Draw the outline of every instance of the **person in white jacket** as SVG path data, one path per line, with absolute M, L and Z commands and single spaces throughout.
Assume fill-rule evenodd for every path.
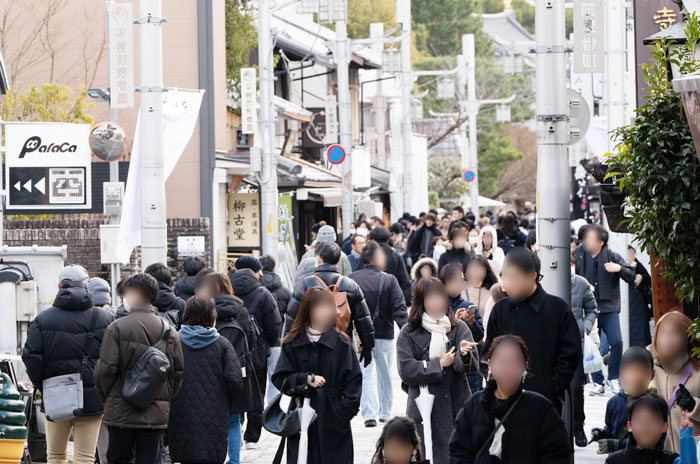
M 480 230 L 477 244 L 475 248 L 475 255 L 482 255 L 488 259 L 492 270 L 500 280 L 500 273 L 505 257 L 503 250 L 498 245 L 497 234 L 496 229 L 489 225 L 486 225 Z

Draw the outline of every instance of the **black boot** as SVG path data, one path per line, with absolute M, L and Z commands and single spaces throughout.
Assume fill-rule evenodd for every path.
M 577 427 L 574 431 L 574 437 L 576 446 L 581 447 L 586 447 L 588 443 L 588 440 L 584 430 L 583 427 Z

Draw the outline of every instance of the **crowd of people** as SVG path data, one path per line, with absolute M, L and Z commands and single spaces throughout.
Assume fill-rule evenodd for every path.
M 504 211 L 479 217 L 456 206 L 448 216 L 432 210 L 417 217 L 406 214 L 388 227 L 380 217 L 360 217 L 341 241 L 332 226 L 320 222 L 313 227 L 313 241 L 299 261 L 292 289 L 284 286 L 271 256 L 240 256 L 229 273 L 216 272 L 198 257 L 184 260 L 185 275 L 176 280 L 166 264 L 154 264 L 118 283 L 119 307 L 111 308 L 110 285 L 74 264 L 63 268 L 53 306 L 39 314 L 30 329 L 22 355 L 30 379 L 40 391 L 45 380 L 77 373 L 81 374 L 81 407 L 64 420 L 46 420 L 48 464 L 65 464 L 68 439 L 73 436 L 76 463 L 240 463 L 241 449 L 256 448 L 263 428 L 281 437 L 274 462 L 306 463 L 355 462 L 351 421 L 359 413 L 366 427 L 383 427 L 371 464 L 551 463 L 570 463 L 575 446 L 587 446 L 583 391 L 589 377 L 584 370 L 583 347 L 588 338 L 599 333 L 599 350 L 607 359 L 607 379 L 602 371 L 593 373 L 592 395 L 613 391 L 606 410 L 605 427 L 591 430 L 589 435 L 610 463 L 696 462 L 693 432 L 700 423 L 700 361 L 691 355 L 698 342 L 687 337 L 691 321 L 679 311 L 663 315 L 650 334 L 650 278 L 631 247 L 625 259 L 608 248 L 608 233 L 593 223 L 571 232 L 571 302 L 547 293 L 540 284 L 542 266 L 536 253 L 535 212 L 528 203 L 523 211 Z M 630 348 L 623 353 L 620 323 L 620 279 L 630 283 Z M 404 416 L 392 417 L 396 370 L 408 400 Z M 562 421 L 567 400 L 574 416 L 571 425 Z M 280 406 L 284 397 L 291 397 L 289 409 Z

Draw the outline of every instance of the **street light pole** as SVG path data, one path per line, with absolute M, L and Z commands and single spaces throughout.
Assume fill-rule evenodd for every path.
M 568 102 L 566 95 L 565 0 L 537 0 L 535 10 L 536 26 L 536 97 L 538 162 L 537 169 L 537 208 L 538 254 L 542 263 L 543 286 L 548 292 L 560 297 L 566 302 L 570 301 L 569 188 L 568 161 L 566 146 L 569 139 Z
M 141 94 L 141 131 L 144 135 L 141 139 L 142 203 L 141 207 L 142 225 L 141 264 L 143 268 L 155 263 L 167 263 L 167 228 L 165 216 L 165 191 L 162 102 L 163 82 L 162 53 L 162 23 L 166 21 L 162 16 L 162 7 L 161 0 L 139 0 L 139 46 L 141 85 L 139 90 Z
M 411 70 L 411 0 L 396 0 L 396 6 L 397 20 L 401 25 L 401 78 L 402 122 L 401 127 L 402 141 L 403 178 L 402 187 L 404 212 L 414 212 L 412 206 L 413 191 L 412 142 L 411 99 L 411 93 L 413 85 L 413 76 Z
M 278 224 L 277 220 L 278 210 L 278 199 L 276 157 L 274 152 L 275 140 L 274 114 L 272 110 L 272 100 L 274 80 L 272 65 L 271 9 L 270 0 L 258 0 L 258 59 L 260 71 L 260 107 L 261 173 L 260 185 L 261 197 L 261 229 L 265 231 L 262 235 L 262 252 L 269 255 L 278 260 Z
M 468 114 L 469 164 L 475 175 L 474 180 L 470 182 L 470 189 L 471 209 L 477 218 L 479 217 L 478 199 L 479 195 L 478 154 L 477 131 L 477 117 L 479 109 L 479 103 L 476 97 L 475 80 L 475 47 L 473 34 L 464 34 L 462 37 L 462 50 L 465 58 L 467 83 L 467 109 Z
M 345 20 L 339 20 L 335 22 L 336 38 L 335 46 L 338 99 L 339 141 L 346 154 L 345 158 L 341 165 L 342 181 L 341 215 L 343 236 L 348 234 L 354 218 L 353 193 L 352 170 L 352 134 L 351 105 L 349 87 L 349 66 L 347 28 Z

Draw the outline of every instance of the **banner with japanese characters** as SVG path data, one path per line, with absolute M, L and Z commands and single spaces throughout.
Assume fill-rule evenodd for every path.
M 604 31 L 605 25 L 603 0 L 574 0 L 574 73 L 599 73 L 604 71 L 605 63 L 605 38 Z
M 109 70 L 110 104 L 111 108 L 132 108 L 134 104 L 133 26 L 132 3 L 122 3 L 108 2 L 108 24 Z
M 228 246 L 235 248 L 260 249 L 261 244 L 260 213 L 259 193 L 233 193 L 228 196 Z

